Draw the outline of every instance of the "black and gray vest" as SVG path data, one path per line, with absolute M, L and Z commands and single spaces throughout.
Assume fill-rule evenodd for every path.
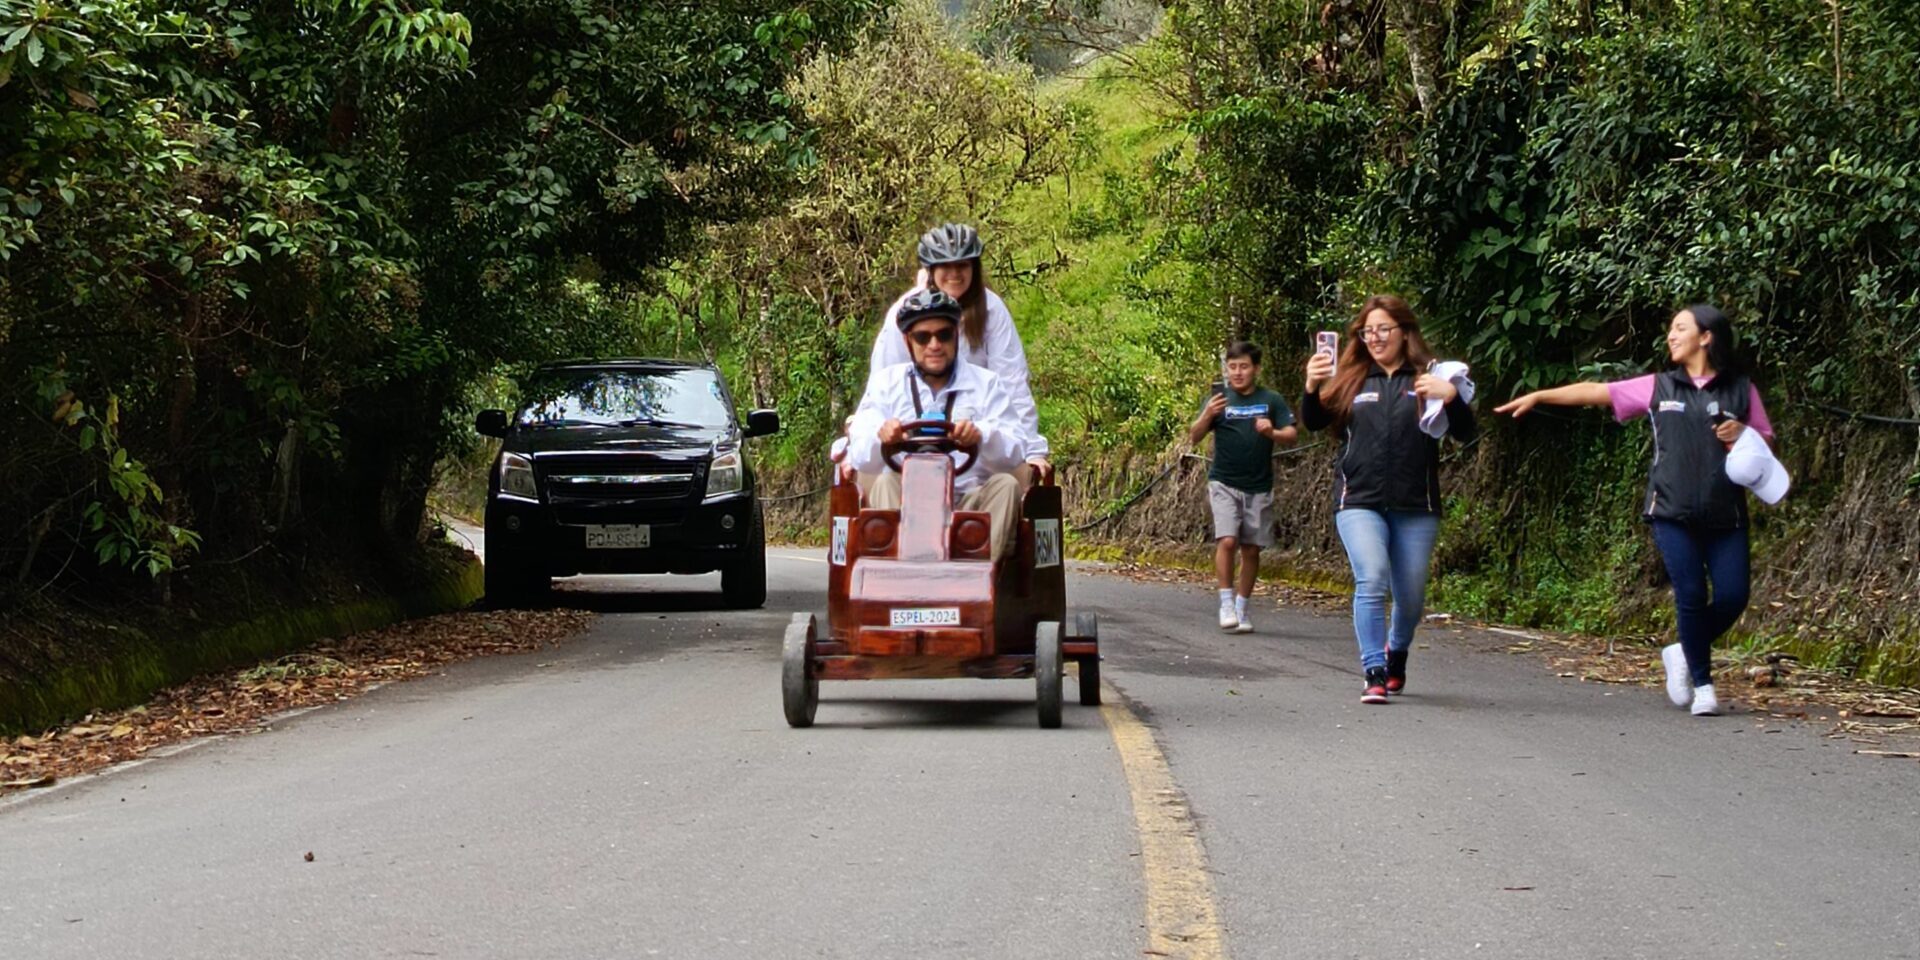
M 1732 529 L 1747 524 L 1746 490 L 1729 480 L 1725 468 L 1727 446 L 1714 434 L 1714 412 L 1724 413 L 1744 423 L 1748 421 L 1751 389 L 1747 376 L 1721 374 L 1697 388 L 1684 369 L 1672 369 L 1657 376 L 1648 414 L 1654 433 L 1654 459 L 1649 476 L 1644 513 L 1645 518 L 1669 520 L 1705 529 Z

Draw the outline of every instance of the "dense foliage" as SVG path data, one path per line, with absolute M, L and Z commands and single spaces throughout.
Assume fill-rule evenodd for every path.
M 684 249 L 712 222 L 756 215 L 778 198 L 808 157 L 807 132 L 786 88 L 790 73 L 816 51 L 842 44 L 879 5 L 863 0 L 786 4 L 733 0 L 605 5 L 566 0 L 276 0 L 0 0 L 0 378 L 6 385 L 0 555 L 7 577 L 29 587 L 101 565 L 159 575 L 196 562 L 233 560 L 272 544 L 271 559 L 314 531 L 400 544 L 420 535 L 425 495 L 473 380 L 503 364 L 612 349 L 629 341 L 613 310 L 623 286 Z

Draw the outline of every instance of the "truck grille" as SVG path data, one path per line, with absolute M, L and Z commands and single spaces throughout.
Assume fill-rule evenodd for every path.
M 562 524 L 599 523 L 679 523 L 696 503 L 704 487 L 704 462 L 625 458 L 601 456 L 542 458 L 536 461 L 536 469 L 556 518 Z

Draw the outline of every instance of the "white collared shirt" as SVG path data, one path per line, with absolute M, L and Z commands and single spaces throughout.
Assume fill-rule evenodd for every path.
M 1024 432 L 1014 413 L 1008 393 L 996 375 L 965 362 L 955 362 L 952 376 L 944 389 L 933 392 L 910 362 L 887 366 L 873 375 L 848 428 L 847 462 L 863 474 L 871 476 L 886 468 L 878 433 L 881 426 L 890 419 L 908 422 L 945 411 L 949 396 L 954 400 L 950 421 L 970 420 L 981 432 L 977 459 L 971 470 L 954 476 L 955 493 L 969 493 L 995 474 L 1010 472 L 1024 462 L 1026 455 Z M 957 468 L 966 455 L 958 452 L 951 455 Z M 918 394 L 921 412 L 916 412 L 914 397 Z
M 1015 420 L 1020 424 L 1027 457 L 1046 458 L 1051 450 L 1049 444 L 1038 428 L 1037 409 L 1030 385 L 1030 373 L 1022 341 L 1004 301 L 990 289 L 984 292 L 986 308 L 984 343 L 975 346 L 963 335 L 956 337 L 958 362 L 984 369 L 998 376 L 1009 397 Z M 897 326 L 897 315 L 906 298 L 926 286 L 923 278 L 921 284 L 901 295 L 887 311 L 871 352 L 870 372 L 878 372 L 898 363 L 909 362 L 912 357 Z

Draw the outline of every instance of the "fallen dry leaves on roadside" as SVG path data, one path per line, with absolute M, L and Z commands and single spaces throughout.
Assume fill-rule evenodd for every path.
M 145 704 L 124 710 L 91 714 L 79 723 L 34 736 L 0 739 L 0 793 L 50 785 L 64 778 L 141 757 L 158 748 L 205 735 L 257 729 L 266 719 L 287 710 L 345 700 L 378 684 L 422 676 L 452 662 L 490 655 L 521 653 L 551 646 L 583 630 L 592 613 L 561 609 L 534 611 L 466 611 L 419 619 L 322 643 L 308 650 L 239 671 L 203 677 L 162 692 Z

